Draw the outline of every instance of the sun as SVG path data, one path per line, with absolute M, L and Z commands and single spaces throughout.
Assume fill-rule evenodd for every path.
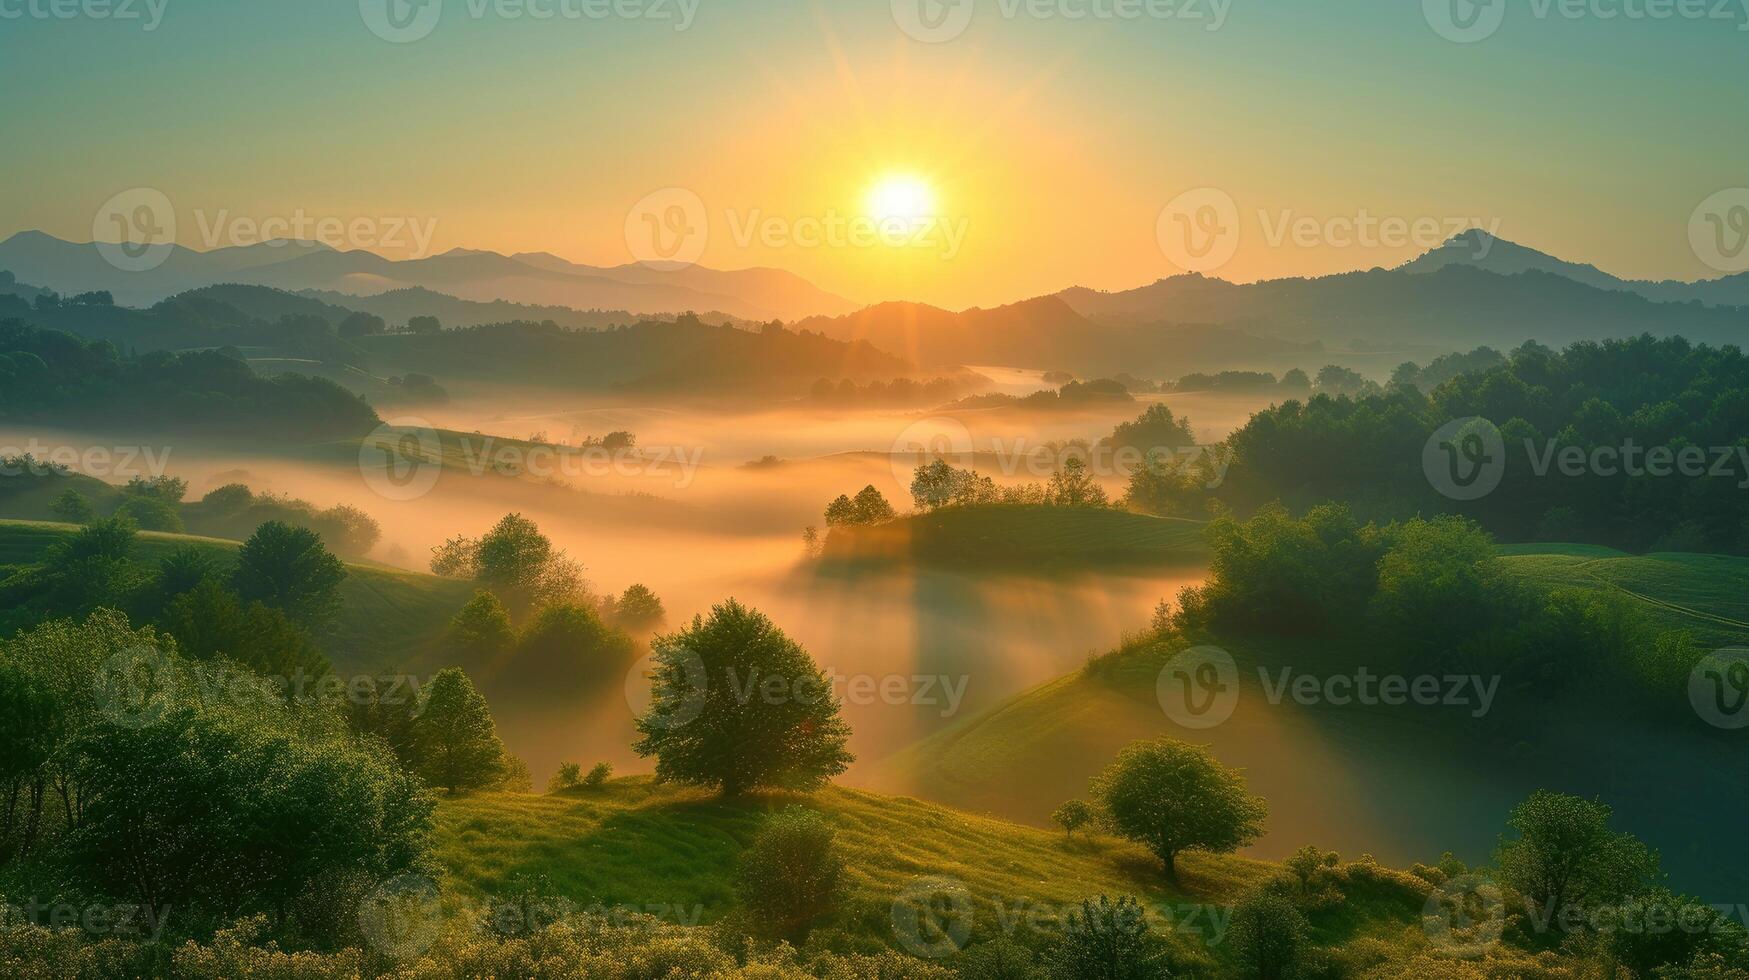
M 936 216 L 936 203 L 934 191 L 924 179 L 907 175 L 895 175 L 882 178 L 870 189 L 865 206 L 869 216 L 880 222 L 901 221 L 912 224 L 921 223 Z

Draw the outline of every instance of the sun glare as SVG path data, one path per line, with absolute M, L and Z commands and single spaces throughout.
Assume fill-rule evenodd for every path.
M 884 178 L 870 190 L 866 205 L 869 216 L 879 221 L 900 220 L 915 223 L 934 217 L 936 204 L 933 189 L 924 181 L 916 177 L 900 175 Z

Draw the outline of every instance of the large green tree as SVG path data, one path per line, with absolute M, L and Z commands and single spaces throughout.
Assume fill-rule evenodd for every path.
M 1263 799 L 1249 795 L 1240 773 L 1221 765 L 1204 748 L 1166 738 L 1132 743 L 1092 782 L 1092 794 L 1102 805 L 1104 813 L 1115 832 L 1145 845 L 1164 862 L 1168 876 L 1176 879 L 1178 855 L 1187 849 L 1226 854 L 1257 839 L 1262 833 L 1268 806 Z
M 1612 810 L 1603 803 L 1543 790 L 1535 793 L 1513 810 L 1507 824 L 1517 836 L 1502 839 L 1497 856 L 1500 878 L 1537 907 L 1540 914 L 1561 914 L 1622 900 L 1649 888 L 1660 876 L 1658 856 L 1630 834 L 1613 831 L 1608 825 Z
M 414 725 L 416 768 L 427 781 L 454 794 L 466 790 L 490 788 L 501 784 L 510 768 L 509 756 L 498 736 L 487 702 L 460 668 L 448 668 L 438 673 L 424 690 Z
M 233 579 L 234 589 L 245 602 L 257 601 L 282 611 L 301 624 L 318 628 L 327 624 L 338 610 L 340 603 L 339 586 L 347 574 L 344 564 L 325 547 L 319 534 L 312 530 L 277 521 L 269 521 L 261 525 L 240 549 Z
M 641 756 L 656 756 L 658 778 L 721 789 L 726 797 L 764 786 L 813 790 L 844 770 L 854 758 L 845 748 L 851 730 L 839 715 L 840 704 L 826 677 L 805 651 L 764 615 L 731 599 L 713 608 L 710 618 L 695 617 L 688 628 L 656 638 L 652 645 L 656 663 L 650 709 L 636 721 L 640 736 L 634 746 Z

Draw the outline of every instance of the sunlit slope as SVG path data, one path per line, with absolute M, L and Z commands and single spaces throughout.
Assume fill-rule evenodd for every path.
M 437 851 L 453 893 L 468 901 L 506 892 L 518 876 L 545 876 L 553 891 L 581 905 L 678 908 L 708 924 L 735 911 L 733 874 L 738 857 L 766 813 L 794 804 L 822 811 L 833 824 L 847 873 L 848 894 L 840 917 L 830 924 L 862 944 L 895 946 L 893 903 L 925 878 L 942 878 L 961 884 L 974 903 L 972 941 L 987 938 L 1025 909 L 1050 911 L 1098 894 L 1135 895 L 1157 906 L 1228 903 L 1280 871 L 1272 865 L 1238 856 L 1185 855 L 1177 888 L 1168 887 L 1158 861 L 1135 845 L 1103 837 L 1066 839 L 1061 832 L 1027 827 L 907 798 L 834 787 L 809 795 L 771 794 L 728 803 L 708 793 L 655 783 L 647 777 L 632 777 L 556 795 L 490 794 L 442 801 L 438 810 Z M 1424 896 L 1412 883 L 1351 894 L 1350 908 L 1328 910 L 1315 923 L 1321 941 L 1344 941 L 1363 927 L 1392 931 L 1417 921 Z
M 1204 555 L 1203 522 L 1149 516 L 1108 508 L 998 505 L 948 508 L 931 513 L 909 516 L 870 528 L 837 528 L 827 538 L 825 554 L 828 561 L 914 561 L 927 564 L 982 566 L 1012 570 L 1125 566 L 1168 566 L 1198 563 Z
M 472 584 L 375 565 L 347 564 L 348 575 L 341 585 L 342 604 L 334 629 L 320 643 L 337 671 L 376 670 L 397 666 L 412 655 L 434 644 L 453 616 L 472 594 Z M 66 524 L 0 520 L 0 565 L 21 565 L 39 562 L 52 544 L 73 534 L 78 528 Z M 155 532 L 139 532 L 133 558 L 150 566 L 185 544 L 210 551 L 221 568 L 233 562 L 240 543 L 221 539 Z
M 1720 847 L 1708 829 L 1719 811 L 1749 805 L 1749 792 L 1717 775 L 1734 764 L 1735 745 L 1698 721 L 1634 719 L 1579 699 L 1505 720 L 1511 707 L 1474 719 L 1459 708 L 1444 721 L 1424 712 L 1391 712 L 1269 700 L 1256 664 L 1295 665 L 1303 676 L 1353 671 L 1353 658 L 1288 644 L 1277 649 L 1235 648 L 1241 695 L 1230 720 L 1206 731 L 1181 728 L 1164 711 L 1156 689 L 1167 652 L 1146 649 L 1028 690 L 897 753 L 863 778 L 867 786 L 1042 825 L 1059 802 L 1085 794 L 1088 780 L 1130 740 L 1168 736 L 1206 744 L 1225 763 L 1243 768 L 1253 791 L 1272 800 L 1272 821 L 1254 853 L 1275 858 L 1308 841 L 1345 851 L 1368 850 L 1399 866 L 1451 849 L 1467 861 L 1487 860 L 1509 808 L 1540 787 L 1609 800 L 1624 825 L 1660 849 L 1673 881 L 1700 894 L 1727 895 L 1740 888 L 1741 850 Z M 1729 624 L 1742 615 L 1749 560 L 1700 555 L 1631 556 L 1589 547 L 1508 548 L 1508 566 L 1546 584 L 1628 594 L 1664 627 L 1692 628 L 1703 643 L 1744 644 L 1749 633 Z
M 1749 558 L 1691 553 L 1656 553 L 1639 556 L 1588 546 L 1535 546 L 1510 546 L 1502 550 L 1510 567 L 1530 579 L 1551 587 L 1607 589 L 1636 599 L 1662 628 L 1689 630 L 1702 645 L 1721 646 L 1749 644 Z

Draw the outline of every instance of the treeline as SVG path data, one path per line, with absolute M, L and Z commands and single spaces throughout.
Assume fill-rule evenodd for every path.
M 193 503 L 186 501 L 187 481 L 173 476 L 135 477 L 116 491 L 96 480 L 74 480 L 63 466 L 25 456 L 0 458 L 0 487 L 9 493 L 28 493 L 28 489 L 7 484 L 46 481 L 51 494 L 56 480 L 74 484 L 56 494 L 49 510 L 55 519 L 84 525 L 102 516 L 129 518 L 140 530 L 179 533 L 185 532 L 242 541 L 263 524 L 275 521 L 312 530 L 342 555 L 360 557 L 370 552 L 381 536 L 380 524 L 362 510 L 347 504 L 323 508 L 300 499 L 268 492 L 256 493 L 244 484 L 224 484 Z
M 0 320 L 0 418 L 15 421 L 50 421 L 63 426 L 90 424 L 185 431 L 320 438 L 362 434 L 380 423 L 376 414 L 363 400 L 330 381 L 288 374 L 270 378 L 259 376 L 241 359 L 216 351 L 156 352 L 124 357 L 112 344 L 34 327 L 16 320 Z
M 1493 538 L 1473 522 L 1453 515 L 1383 524 L 1361 522 L 1345 504 L 1319 504 L 1299 518 L 1273 503 L 1247 520 L 1221 517 L 1209 525 L 1210 576 L 1203 585 L 1183 588 L 1174 607 L 1162 607 L 1155 627 L 1161 637 L 1192 643 L 1278 646 L 1311 663 L 1328 654 L 1352 669 L 1357 664 L 1400 675 L 1482 675 L 1501 678 L 1497 702 L 1507 709 L 1497 720 L 1507 725 L 1533 720 L 1545 706 L 1563 699 L 1604 697 L 1674 719 L 1690 716 L 1687 686 L 1693 667 L 1708 653 L 1686 632 L 1660 630 L 1628 598 L 1594 590 L 1546 590 L 1512 573 L 1498 555 Z
M 1070 409 L 1105 403 L 1127 403 L 1136 400 L 1124 383 L 1110 379 L 1099 379 L 1085 382 L 1070 381 L 1055 390 L 1045 389 L 1021 397 L 1004 393 L 990 393 L 965 397 L 943 407 L 949 409 L 1014 408 L 1028 410 L 1045 410 Z
M 1288 402 L 1259 412 L 1227 441 L 1231 465 L 1217 494 L 1236 510 L 1249 510 L 1276 499 L 1300 509 L 1327 500 L 1345 501 L 1368 517 L 1389 518 L 1448 511 L 1472 517 L 1504 540 L 1584 541 L 1632 550 L 1749 551 L 1749 497 L 1742 491 L 1749 469 L 1742 456 L 1749 442 L 1749 361 L 1740 350 L 1644 336 L 1628 340 L 1577 343 L 1559 352 L 1533 342 L 1517 348 L 1493 366 L 1457 374 L 1428 391 L 1398 382 L 1378 394 Z M 1477 499 L 1460 501 L 1439 492 L 1423 456 L 1440 427 L 1472 416 L 1487 420 L 1500 432 L 1499 450 L 1477 443 L 1453 448 L 1468 455 L 1452 465 L 1498 467 L 1499 486 Z M 1700 466 L 1687 474 L 1672 474 L 1673 460 L 1685 455 Z M 1652 450 L 1667 454 L 1662 474 L 1647 468 Z M 1434 376 L 1462 365 L 1433 363 Z M 1474 352 L 1470 358 L 1489 361 L 1488 352 Z

